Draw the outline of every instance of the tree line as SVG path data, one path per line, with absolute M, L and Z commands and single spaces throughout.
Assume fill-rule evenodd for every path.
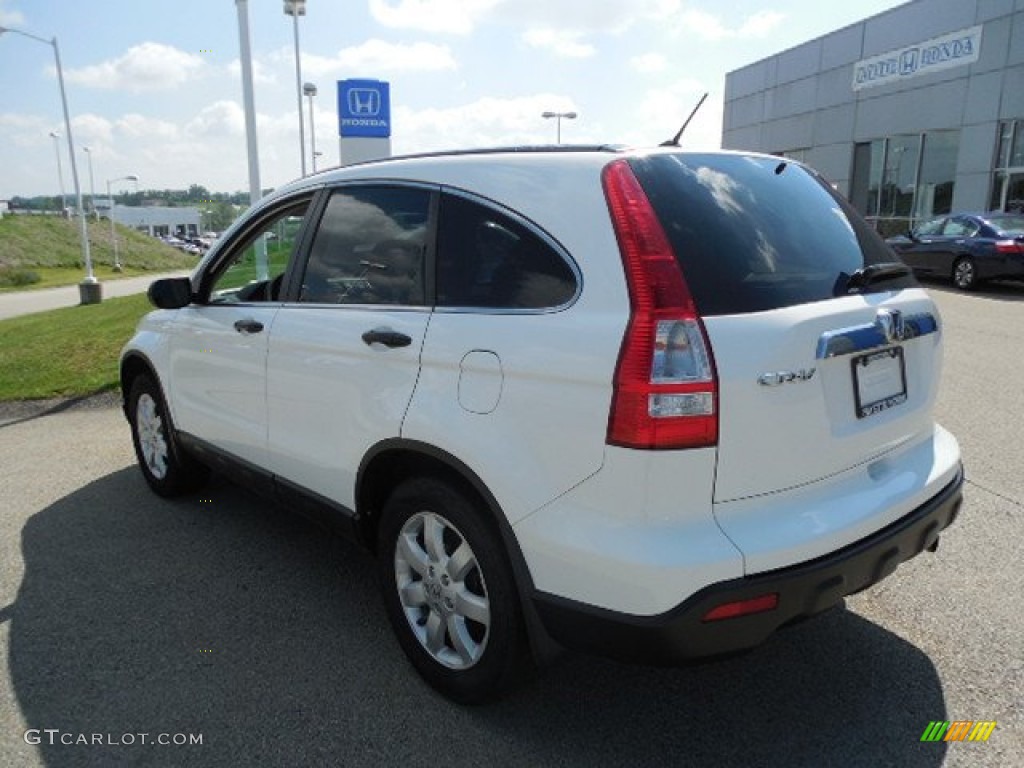
M 231 193 L 211 192 L 201 184 L 192 184 L 186 189 L 151 189 L 118 192 L 113 194 L 115 204 L 131 206 L 154 205 L 173 207 L 193 207 L 201 211 L 204 230 L 222 231 L 232 223 L 240 211 L 249 206 L 249 193 L 240 191 Z M 14 196 L 8 201 L 12 210 L 48 211 L 59 211 L 61 207 L 61 196 L 43 195 L 31 197 Z M 92 209 L 89 195 L 83 195 L 87 211 Z M 73 196 L 69 195 L 65 199 L 70 207 L 74 205 Z M 98 193 L 97 198 L 106 199 L 105 193 Z

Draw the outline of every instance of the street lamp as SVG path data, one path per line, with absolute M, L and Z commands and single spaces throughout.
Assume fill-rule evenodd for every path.
M 61 201 L 61 215 L 63 216 L 67 208 L 66 196 L 62 171 L 60 144 L 60 134 L 56 132 L 50 132 L 50 136 L 54 141 L 55 152 L 57 161 L 57 165 L 59 185 Z
M 92 149 L 87 146 L 83 147 L 83 151 L 87 154 L 90 180 L 90 189 L 91 207 L 93 215 L 97 217 L 95 202 L 95 190 L 92 157 Z
M 284 0 L 284 15 L 290 15 L 293 19 L 295 55 L 296 86 L 299 127 L 301 169 L 302 176 L 306 176 L 304 129 L 302 103 L 302 81 L 301 74 L 298 17 L 306 14 L 306 0 Z
M 314 114 L 314 108 L 313 99 L 317 94 L 317 89 L 315 84 L 307 82 L 303 87 L 303 93 L 308 97 L 309 105 L 309 116 L 311 139 L 312 172 L 316 174 L 317 168 L 316 158 L 320 154 L 316 150 Z
M 560 112 L 546 111 L 542 113 L 542 117 L 546 119 L 556 118 L 556 143 L 561 144 L 560 131 L 561 119 L 576 119 L 578 115 L 575 111 L 565 112 Z
M 93 273 L 84 208 L 79 181 L 66 93 L 57 38 L 49 40 L 24 32 L 0 26 L 0 35 L 6 32 L 12 32 L 51 46 L 54 52 L 66 131 L 77 203 L 77 210 L 79 221 L 79 230 L 83 260 L 86 270 L 86 276 L 79 286 L 81 304 L 100 303 L 102 294 L 100 285 Z
M 251 205 L 255 205 L 262 195 L 258 156 L 258 141 L 253 86 L 252 63 L 247 0 L 235 0 L 238 20 L 241 72 L 247 144 L 248 172 Z M 256 240 L 256 266 L 259 279 L 267 279 L 269 271 L 265 241 L 264 237 Z
M 138 177 L 133 174 L 106 181 L 108 194 L 110 226 L 114 257 L 113 272 L 122 272 L 122 267 L 119 260 L 118 245 L 115 228 L 114 215 L 114 201 L 112 195 L 111 186 L 114 182 L 121 181 L 125 181 L 138 182 Z

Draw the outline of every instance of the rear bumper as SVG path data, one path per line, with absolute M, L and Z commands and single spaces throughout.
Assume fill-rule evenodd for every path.
M 549 634 L 564 646 L 625 660 L 657 664 L 673 664 L 735 653 L 757 646 L 781 626 L 828 609 L 844 597 L 863 590 L 891 574 L 897 566 L 936 544 L 940 533 L 955 520 L 962 502 L 963 471 L 961 466 L 954 480 L 934 497 L 904 517 L 869 536 L 828 555 L 798 565 L 712 584 L 696 593 L 675 608 L 656 616 L 637 616 L 603 609 L 544 593 L 534 594 L 535 608 Z M 707 612 L 724 603 L 750 599 L 770 593 L 778 594 L 778 606 L 770 611 L 711 622 L 702 621 Z
M 998 279 L 1002 278 L 1013 279 L 1024 278 L 1024 255 L 1010 255 L 1000 258 L 978 259 L 976 263 L 980 277 L 987 279 Z

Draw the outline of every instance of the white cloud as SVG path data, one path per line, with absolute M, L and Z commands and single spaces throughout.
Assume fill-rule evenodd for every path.
M 549 28 L 581 33 L 606 32 L 621 32 L 642 19 L 666 19 L 680 9 L 681 0 L 560 0 L 370 0 L 370 11 L 376 21 L 386 27 L 410 29 L 433 33 L 467 35 L 484 20 L 492 19 L 530 28 L 542 29 Z
M 204 66 L 201 57 L 161 43 L 145 42 L 130 48 L 121 56 L 98 64 L 64 71 L 68 81 L 95 88 L 135 91 L 165 90 L 176 87 L 186 82 Z
M 579 39 L 583 33 L 571 30 L 558 30 L 550 28 L 535 28 L 527 31 L 524 36 L 524 41 L 532 47 L 549 50 L 558 57 L 565 58 L 585 58 L 591 56 L 595 53 L 595 48 L 591 44 L 581 43 Z
M 98 143 L 111 143 L 113 139 L 113 127 L 110 121 L 96 114 L 88 113 L 72 117 L 72 126 L 74 133 L 76 147 L 89 146 Z
M 0 136 L 13 145 L 21 148 L 38 147 L 53 140 L 48 136 L 50 131 L 58 130 L 63 134 L 63 127 L 59 128 L 51 120 L 47 120 L 35 115 L 8 113 L 0 113 Z
M 700 81 L 685 79 L 666 87 L 650 89 L 645 93 L 636 110 L 636 124 L 644 127 L 645 135 L 634 132 L 626 138 L 627 144 L 648 145 L 669 139 L 677 132 L 697 104 L 701 96 L 707 89 Z M 681 145 L 688 149 L 704 149 L 720 147 L 723 103 L 720 94 L 712 93 L 694 116 L 681 140 Z
M 25 18 L 23 14 L 15 10 L 9 10 L 0 5 L 0 26 L 5 26 L 16 27 L 25 23 Z
M 220 100 L 206 107 L 185 125 L 184 130 L 187 138 L 212 138 L 228 136 L 238 137 L 245 134 L 245 119 L 243 109 L 237 102 L 224 100 Z
M 267 85 L 276 84 L 277 80 L 276 73 L 263 64 L 258 60 L 254 59 L 252 62 L 253 78 L 254 84 L 261 85 Z M 227 70 L 237 82 L 241 83 L 241 67 L 240 60 L 236 58 L 227 65 Z M 295 56 L 292 52 L 291 57 Z
M 422 42 L 410 44 L 389 43 L 378 39 L 371 39 L 357 46 L 341 49 L 333 58 L 303 54 L 303 74 L 308 73 L 312 76 L 339 75 L 356 75 L 370 73 L 418 72 L 454 70 L 458 67 L 450 49 L 446 46 Z M 274 58 L 290 55 L 280 50 Z
M 413 29 L 428 32 L 461 35 L 469 34 L 481 17 L 498 5 L 503 0 L 397 0 L 393 3 L 388 0 L 370 0 L 369 4 L 371 15 L 381 25 L 392 28 Z
M 505 20 L 531 27 L 546 27 L 571 30 L 583 33 L 615 33 L 624 31 L 642 20 L 656 20 L 668 18 L 680 8 L 680 0 L 632 0 L 628 3 L 621 0 L 503 0 L 497 9 L 495 15 Z
M 115 124 L 118 131 L 121 135 L 132 138 L 141 138 L 150 140 L 157 139 L 174 139 L 178 137 L 180 132 L 178 126 L 173 123 L 135 113 L 129 113 L 117 120 Z
M 406 152 L 554 142 L 554 125 L 539 116 L 545 111 L 576 111 L 580 107 L 569 98 L 554 94 L 538 94 L 510 99 L 485 98 L 453 108 L 416 110 L 400 106 L 394 111 L 393 122 L 401 130 L 395 134 L 395 154 Z M 562 123 L 563 139 L 574 141 L 568 120 Z
M 678 20 L 677 31 L 682 34 L 696 34 L 709 41 L 719 41 L 725 39 L 747 39 L 764 37 L 771 33 L 785 18 L 783 14 L 773 11 L 760 11 L 749 17 L 739 27 L 733 28 L 728 27 L 715 15 L 699 10 L 687 10 L 682 13 Z
M 630 58 L 630 65 L 635 71 L 646 74 L 650 74 L 664 71 L 668 65 L 667 59 L 664 55 L 657 53 L 650 53 Z

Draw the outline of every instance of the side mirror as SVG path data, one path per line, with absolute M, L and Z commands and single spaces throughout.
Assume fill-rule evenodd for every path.
M 180 278 L 166 278 L 154 281 L 146 292 L 150 302 L 156 307 L 162 309 L 178 309 L 189 305 L 192 300 L 192 291 L 191 280 L 186 277 Z

